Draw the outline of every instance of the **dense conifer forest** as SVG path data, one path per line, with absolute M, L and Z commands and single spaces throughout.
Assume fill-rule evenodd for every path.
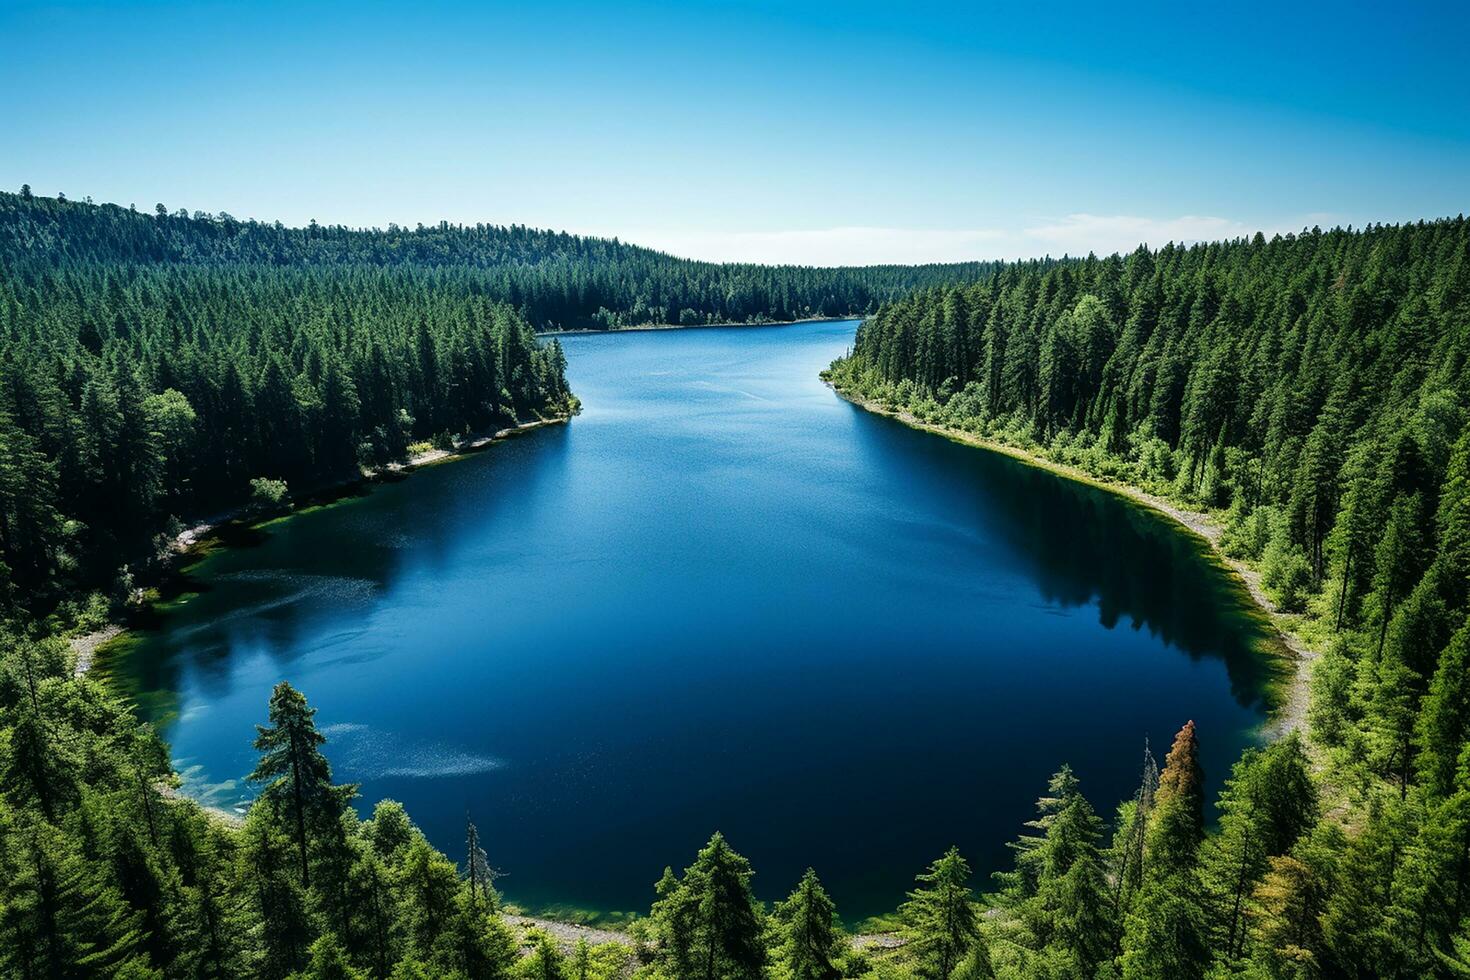
M 160 203 L 146 214 L 123 207 L 0 193 L 0 259 L 7 263 L 42 256 L 46 262 L 215 267 L 261 266 L 319 270 L 355 267 L 432 271 L 457 289 L 514 308 L 538 330 L 605 328 L 636 325 L 766 322 L 868 313 L 922 285 L 972 279 L 989 269 L 988 263 L 826 268 L 703 262 L 683 259 L 617 241 L 514 226 L 440 224 L 387 230 L 311 225 L 300 229 L 183 209 L 171 213 Z
M 1259 569 L 1265 588 L 1322 656 L 1313 667 L 1309 723 L 1316 775 L 1308 780 L 1294 738 L 1243 761 L 1223 799 L 1220 831 L 1203 838 L 1195 816 L 1176 840 L 1162 803 L 1178 744 L 1156 792 L 1146 785 L 1113 827 L 1126 834 L 1140 809 L 1153 809 L 1141 834 L 1144 872 L 1135 892 L 1125 866 L 1083 873 L 1075 887 L 1111 888 L 1123 926 L 1120 966 L 1124 976 L 1349 976 L 1465 976 L 1470 964 L 1470 539 L 1470 222 L 1461 219 L 1147 250 L 1126 256 L 1005 266 L 969 285 L 928 289 L 885 307 L 861 326 L 853 350 L 826 375 L 848 394 L 929 423 L 1006 444 L 1217 513 L 1225 552 Z M 1040 823 L 1059 826 L 1070 779 L 1060 778 Z M 1047 956 L 1057 923 L 1038 931 L 1022 915 L 1015 924 Z M 1021 895 L 1036 899 L 1041 888 L 1021 880 Z M 1102 832 L 1087 810 L 1088 840 Z M 1070 914 L 1097 915 L 1094 901 Z
M 669 868 L 650 890 L 651 908 L 616 941 L 569 941 L 514 922 L 495 888 L 495 846 L 467 820 L 464 849 L 452 859 L 433 849 L 397 802 L 379 801 L 365 819 L 352 807 L 356 787 L 335 783 L 307 699 L 285 682 L 276 687 L 256 734 L 258 799 L 241 820 L 206 810 L 176 794 L 166 749 L 98 679 L 73 675 L 65 642 L 6 635 L 0 674 L 0 973 L 22 978 L 527 978 L 531 980 L 762 980 L 1090 977 L 1187 977 L 1416 976 L 1464 969 L 1464 946 L 1447 945 L 1465 824 L 1466 779 L 1433 811 L 1446 821 L 1414 831 L 1384 810 L 1353 831 L 1323 816 L 1302 743 L 1295 735 L 1241 759 L 1222 793 L 1220 829 L 1209 835 L 1194 725 L 1181 730 L 1161 770 L 1145 752 L 1138 791 L 1106 825 L 1065 766 L 1040 789 L 1036 816 L 1015 843 L 1015 867 L 987 882 L 953 849 L 916 874 L 913 891 L 877 935 L 851 936 L 815 872 L 810 871 L 776 904 L 757 901 L 752 866 L 717 833 L 681 873 Z M 1386 868 L 1400 868 L 1397 898 L 1381 890 Z
M 575 409 L 558 348 L 533 336 L 545 313 L 506 284 L 604 276 L 603 248 L 626 299 L 655 282 L 701 283 L 699 266 L 607 243 L 508 229 L 437 229 L 407 233 L 283 228 L 0 196 L 0 573 L 8 622 L 0 636 L 0 975 L 27 978 L 641 978 L 645 980 L 1317 977 L 1470 977 L 1470 429 L 1465 423 L 1470 292 L 1470 226 L 1463 220 L 1164 249 L 1111 257 L 972 267 L 969 285 L 928 287 L 882 306 L 830 377 L 848 392 L 1219 511 L 1226 549 L 1261 567 L 1267 586 L 1319 648 L 1309 729 L 1245 753 L 1216 801 L 1206 800 L 1195 725 L 1181 729 L 1161 764 L 1143 747 L 1136 794 L 1100 812 L 1066 765 L 1038 789 L 1036 819 L 1017 830 L 1014 865 L 988 878 L 956 851 L 936 856 L 895 914 L 855 942 L 814 871 L 795 882 L 760 882 L 735 845 L 716 834 L 683 871 L 650 869 L 650 908 L 617 943 L 569 944 L 513 924 L 495 886 L 496 847 L 468 820 L 461 854 L 438 853 L 391 800 L 358 814 L 354 787 L 335 782 L 308 700 L 285 682 L 276 687 L 255 734 L 257 802 L 239 819 L 179 797 L 166 748 L 98 676 L 78 673 L 60 629 L 88 625 L 82 596 L 117 597 L 119 569 L 170 529 L 170 518 L 260 500 L 402 458 L 409 445 Z M 821 283 L 818 271 L 704 267 L 719 275 Z
M 574 410 L 558 343 L 540 344 L 525 317 L 449 272 L 425 267 L 348 265 L 320 268 L 239 261 L 211 264 L 123 259 L 130 237 L 122 227 L 98 221 L 106 208 L 0 195 L 0 550 L 0 605 L 43 613 L 62 603 L 62 619 L 89 615 L 80 596 L 127 594 L 130 574 L 164 553 L 180 519 L 210 515 L 256 500 L 264 506 L 405 458 L 414 441 L 448 443 L 461 435 Z M 60 242 L 94 242 L 91 251 Z
M 405 458 L 410 443 L 448 444 L 463 435 L 575 410 L 558 342 L 537 343 L 534 328 L 757 321 L 865 311 L 919 283 L 980 274 L 985 265 L 822 269 L 695 263 L 611 241 L 512 227 L 442 225 L 414 230 L 356 231 L 340 227 L 288 228 L 217 215 L 153 212 L 36 196 L 25 189 L 0 200 L 0 605 L 97 619 L 103 596 L 128 592 L 131 576 L 163 552 L 179 520 L 217 514 L 257 499 L 263 507 Z

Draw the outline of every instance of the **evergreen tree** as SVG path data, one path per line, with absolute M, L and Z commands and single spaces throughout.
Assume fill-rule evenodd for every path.
M 1144 882 L 1126 919 L 1123 943 L 1122 972 L 1126 980 L 1165 976 L 1182 978 L 1203 977 L 1210 959 L 1195 856 L 1203 836 L 1203 782 L 1193 721 L 1179 731 L 1162 770 L 1146 844 Z
M 343 946 L 332 933 L 324 933 L 311 944 L 309 961 L 305 970 L 295 975 L 293 980 L 366 980 L 367 975 L 353 966 L 349 960 Z
M 1203 772 L 1199 760 L 1194 721 L 1189 721 L 1177 734 L 1160 775 L 1151 828 L 1146 845 L 1146 864 L 1167 873 L 1191 868 L 1195 852 L 1204 836 L 1203 802 L 1204 798 Z
M 773 955 L 777 975 L 790 980 L 839 980 L 841 975 L 840 963 L 847 949 L 847 943 L 836 917 L 835 905 L 822 887 L 814 871 L 809 868 L 791 895 L 775 907 L 773 919 L 777 934 Z
M 253 917 L 258 921 L 256 974 L 266 980 L 279 980 L 305 967 L 311 945 L 317 937 L 317 929 L 309 912 L 306 889 L 291 872 L 290 842 L 274 828 L 265 810 L 252 811 L 246 822 L 238 875 L 246 885 Z
M 69 846 L 61 834 L 43 823 L 13 821 L 0 809 L 0 842 L 6 843 L 4 862 L 8 882 L 7 899 L 0 916 L 6 941 L 0 948 L 0 964 L 15 977 L 80 978 L 109 974 L 148 963 L 141 948 L 146 939 L 140 913 L 130 908 L 115 889 L 93 878 L 82 856 Z
M 500 980 L 509 976 L 517 954 L 516 944 L 504 922 L 497 916 L 489 914 L 461 891 L 455 898 L 451 917 L 447 929 L 441 938 L 431 962 L 443 972 L 465 977 L 469 980 Z
M 1016 841 L 1007 843 L 1016 855 L 1014 871 L 997 873 L 993 876 L 1000 885 L 1002 898 L 1013 903 L 1023 902 L 1035 895 L 1042 872 L 1046 834 L 1060 812 L 1079 791 L 1079 783 L 1069 766 L 1063 766 L 1049 781 L 1047 794 L 1038 799 L 1036 805 L 1037 816 L 1025 825 L 1039 833 L 1021 835 Z
M 1291 856 L 1278 855 L 1268 858 L 1269 868 L 1255 888 L 1251 908 L 1251 930 L 1256 946 L 1254 961 L 1271 980 L 1309 980 L 1322 975 L 1318 954 L 1322 941 L 1320 921 L 1326 905 L 1324 887 L 1309 865 Z
M 1073 792 L 1048 829 L 1042 850 L 1042 869 L 1035 902 L 1042 927 L 1039 931 L 1054 976 L 1092 977 L 1100 965 L 1109 959 L 1115 927 L 1111 915 L 1112 903 L 1098 848 L 1103 825 L 1081 793 Z
M 278 811 L 289 824 L 297 846 L 302 885 L 310 887 L 309 843 L 312 830 L 335 825 L 344 806 L 355 794 L 356 786 L 336 786 L 332 784 L 330 766 L 320 749 L 326 740 L 317 729 L 314 721 L 315 709 L 308 706 L 306 699 L 287 682 L 281 681 L 274 689 L 269 704 L 269 726 L 258 726 L 255 747 L 263 755 L 249 778 L 266 784 L 260 796 L 262 802 Z
M 1212 838 L 1202 858 L 1202 870 L 1211 898 L 1217 956 L 1228 963 L 1246 955 L 1248 901 L 1271 865 L 1271 857 L 1288 855 L 1298 839 L 1316 820 L 1316 791 L 1309 774 L 1306 757 L 1300 738 L 1294 733 L 1264 750 L 1249 750 L 1235 766 L 1220 799 L 1220 832 Z
M 454 865 L 436 852 L 421 836 L 409 844 L 398 871 L 398 881 L 402 896 L 404 922 L 412 955 L 426 962 L 432 962 L 437 954 L 443 955 L 440 945 L 448 932 L 456 915 L 455 902 L 460 890 L 460 882 Z
M 951 980 L 959 966 L 981 942 L 976 908 L 969 885 L 970 867 L 955 847 L 916 877 L 919 887 L 911 892 L 900 911 L 904 931 L 921 975 L 932 980 Z
M 493 913 L 498 906 L 499 898 L 493 887 L 493 882 L 500 874 L 490 866 L 487 856 L 481 845 L 478 828 L 467 816 L 466 859 L 466 877 L 468 881 L 470 899 L 473 904 L 483 904 L 488 911 Z
M 1144 864 L 1145 842 L 1149 820 L 1153 810 L 1159 782 L 1159 770 L 1146 739 L 1139 789 L 1132 800 L 1119 807 L 1114 840 L 1109 857 L 1113 887 L 1112 915 L 1115 922 L 1121 924 L 1124 915 L 1142 882 Z
M 1408 822 L 1403 802 L 1376 796 L 1369 808 L 1365 824 L 1343 847 L 1322 920 L 1325 947 L 1329 953 L 1328 972 L 1363 980 L 1381 976 L 1393 969 L 1395 938 L 1388 933 L 1386 913 L 1391 905 L 1393 881 L 1405 844 Z
M 1416 721 L 1416 743 L 1419 755 L 1418 765 L 1425 791 L 1433 799 L 1441 798 L 1452 792 L 1457 758 L 1470 733 L 1470 621 L 1461 626 L 1443 652 Z
M 535 939 L 531 956 L 523 969 L 524 975 L 531 980 L 569 980 L 565 965 L 564 958 L 548 935 L 541 933 Z
M 729 847 L 722 835 L 716 833 L 680 879 L 666 869 L 650 918 L 657 938 L 656 959 L 669 975 L 692 980 L 752 980 L 762 975 L 767 955 L 762 939 L 763 919 L 750 890 L 751 869 L 748 862 Z

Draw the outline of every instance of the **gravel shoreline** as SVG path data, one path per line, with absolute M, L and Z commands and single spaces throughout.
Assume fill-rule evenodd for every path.
M 578 336 L 678 330 L 691 330 L 721 328 L 751 328 L 788 326 L 809 323 L 843 322 L 863 319 L 869 314 L 854 314 L 845 316 L 821 317 L 810 317 L 793 320 L 754 322 L 749 321 L 697 324 L 650 324 L 602 329 L 598 328 L 564 329 L 537 332 L 536 337 Z

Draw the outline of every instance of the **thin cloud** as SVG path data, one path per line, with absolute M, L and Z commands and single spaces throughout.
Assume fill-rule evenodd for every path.
M 1187 244 L 1249 236 L 1259 230 L 1268 235 L 1323 223 L 1324 215 L 1308 215 L 1302 223 L 1258 226 L 1222 216 L 1188 215 L 1172 218 L 1074 213 L 1064 217 L 1014 229 L 989 228 L 935 229 L 870 226 L 847 226 L 825 229 L 719 232 L 655 230 L 620 235 L 621 239 L 684 257 L 703 260 L 827 266 L 971 261 L 1069 255 L 1127 253 L 1142 244 L 1158 247 L 1170 242 Z
M 625 240 L 685 257 L 714 261 L 809 265 L 858 265 L 965 261 L 992 254 L 1006 235 L 999 229 L 922 229 L 863 226 L 848 226 L 824 229 L 724 232 L 651 231 L 620 236 Z
M 1263 229 L 1225 217 L 1188 215 L 1170 219 L 1159 219 L 1128 215 L 1103 216 L 1076 212 L 1054 222 L 1027 228 L 1022 233 L 1022 238 L 1041 247 L 1022 254 L 1083 255 L 1093 251 L 1099 255 L 1131 251 L 1142 243 L 1156 247 L 1171 242 L 1188 244 L 1197 242 L 1225 240 L 1253 235 L 1257 230 L 1272 234 L 1276 229 Z

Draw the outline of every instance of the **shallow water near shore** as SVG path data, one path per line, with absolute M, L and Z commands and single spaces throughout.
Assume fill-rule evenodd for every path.
M 380 798 L 400 799 L 438 847 L 461 858 L 464 816 L 472 812 L 507 896 L 527 906 L 646 911 L 662 868 L 684 866 L 715 829 L 752 860 L 760 897 L 781 898 L 809 865 L 819 872 L 848 921 L 893 910 L 917 871 L 952 843 L 960 845 L 986 886 L 1058 765 L 1069 762 L 1103 815 L 1134 790 L 1146 736 L 1160 758 L 1183 721 L 1196 720 L 1212 794 L 1265 717 L 1271 635 L 1243 591 L 1193 537 L 1133 503 L 1006 458 L 915 431 L 847 404 L 816 376 L 851 344 L 854 322 L 562 337 L 583 415 L 349 500 L 267 526 L 256 545 L 216 550 L 189 571 L 197 593 L 160 608 L 160 628 L 136 635 L 105 669 L 162 727 L 190 793 L 226 809 L 248 804 L 253 735 L 273 683 L 288 678 L 313 702 L 339 779 L 361 782 L 364 813 Z

